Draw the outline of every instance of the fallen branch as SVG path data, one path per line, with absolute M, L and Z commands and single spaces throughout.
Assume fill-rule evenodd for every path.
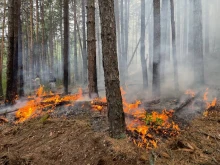
M 0 116 L 0 123 L 8 123 L 8 120 L 5 118 Z
M 199 92 L 193 97 L 191 97 L 187 99 L 182 103 L 180 105 L 173 109 L 175 112 L 176 113 L 177 113 L 182 109 L 188 105 L 198 97 L 199 97 L 201 92 Z
M 160 98 L 157 98 L 149 101 L 145 101 L 140 104 L 143 105 L 145 106 L 143 107 L 147 107 L 152 104 L 156 104 L 160 103 Z
M 92 105 L 106 106 L 107 106 L 107 102 L 96 101 L 92 101 L 91 104 Z
M 220 138 L 214 135 L 209 134 L 200 130 L 198 131 L 197 132 L 202 134 L 206 136 L 208 136 L 216 140 L 220 140 Z

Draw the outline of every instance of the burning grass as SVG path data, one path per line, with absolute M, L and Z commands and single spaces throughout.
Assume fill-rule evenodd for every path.
M 159 144 L 165 140 L 170 138 L 175 137 L 180 134 L 180 129 L 178 125 L 173 120 L 174 110 L 167 110 L 165 109 L 161 112 L 153 111 L 149 111 L 143 107 L 141 101 L 137 100 L 133 103 L 128 103 L 125 97 L 126 93 L 121 87 L 123 103 L 124 112 L 126 117 L 126 121 L 127 133 L 130 139 L 133 143 L 139 147 L 148 149 L 157 148 Z M 23 122 L 28 119 L 47 113 L 53 112 L 57 105 L 64 104 L 68 107 L 75 104 L 73 103 L 78 100 L 83 100 L 82 89 L 79 89 L 78 93 L 71 95 L 62 96 L 58 94 L 45 93 L 42 86 L 36 91 L 36 97 L 32 100 L 28 101 L 25 106 L 19 109 L 16 113 L 17 123 Z M 107 103 L 106 98 L 97 98 L 91 101 L 91 106 L 94 111 L 103 112 Z M 209 109 L 215 107 L 217 101 L 216 97 L 212 102 L 208 101 L 208 90 L 207 88 L 203 96 L 203 101 L 206 105 L 206 110 L 203 115 L 207 117 Z M 192 98 L 196 96 L 195 92 L 192 90 L 188 90 L 184 93 Z M 49 96 L 51 97 L 44 97 Z
M 52 95 L 52 97 L 46 98 L 42 97 L 50 94 L 45 93 L 42 86 L 37 90 L 36 95 L 36 97 L 32 100 L 28 101 L 25 106 L 19 109 L 16 113 L 17 123 L 19 123 L 23 122 L 28 119 L 33 118 L 35 117 L 43 114 L 46 109 L 48 114 L 48 112 L 50 112 L 54 111 L 55 107 L 60 104 L 63 103 L 75 104 L 74 103 L 74 101 L 79 100 L 82 98 L 82 89 L 79 89 L 78 93 L 73 95 L 67 95 L 63 97 L 57 94 L 58 95 Z

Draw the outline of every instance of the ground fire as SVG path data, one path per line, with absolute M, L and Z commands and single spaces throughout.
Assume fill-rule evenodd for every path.
M 126 119 L 127 134 L 129 138 L 133 143 L 139 147 L 149 149 L 156 148 L 163 141 L 172 137 L 178 136 L 180 132 L 179 126 L 174 122 L 173 117 L 175 110 L 170 109 L 170 110 L 163 109 L 160 113 L 157 109 L 150 111 L 143 106 L 141 101 L 137 100 L 132 103 L 127 102 L 126 97 L 126 93 L 121 87 L 121 91 L 123 100 L 123 107 Z M 76 94 L 66 95 L 57 94 L 49 92 L 47 94 L 44 90 L 42 86 L 35 92 L 37 93 L 33 96 L 28 96 L 29 101 L 23 107 L 18 109 L 15 114 L 16 115 L 16 119 L 15 123 L 21 123 L 32 118 L 36 117 L 41 116 L 46 113 L 50 113 L 54 112 L 57 106 L 62 105 L 69 106 L 73 106 L 75 102 L 84 100 L 84 96 L 81 87 Z M 101 98 L 96 98 L 90 101 L 91 107 L 93 111 L 98 111 L 101 113 L 108 114 L 105 112 L 107 104 L 107 101 L 105 97 Z M 206 105 L 204 113 L 203 112 L 204 116 L 207 116 L 208 110 L 216 105 L 217 98 L 210 102 L 208 100 L 208 89 L 206 89 L 203 95 L 203 101 Z M 188 90 L 184 93 L 193 99 L 196 96 L 195 92 L 191 90 Z

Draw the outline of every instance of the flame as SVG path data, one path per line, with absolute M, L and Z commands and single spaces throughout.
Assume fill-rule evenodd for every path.
M 19 109 L 15 114 L 18 119 L 17 123 L 21 123 L 30 118 L 32 118 L 38 116 L 43 113 L 43 110 L 47 108 L 49 108 L 49 111 L 52 112 L 59 103 L 64 102 L 71 102 L 67 105 L 69 106 L 74 104 L 73 101 L 79 100 L 83 99 L 82 89 L 80 88 L 77 94 L 71 95 L 67 95 L 63 97 L 62 97 L 59 95 L 58 94 L 54 95 L 50 92 L 47 94 L 44 90 L 43 86 L 40 86 L 38 90 L 36 92 L 36 97 L 34 97 L 34 100 L 31 100 L 27 102 L 25 106 Z M 48 96 L 52 95 L 52 96 L 48 98 L 44 98 L 43 96 L 47 96 L 48 95 Z M 31 98 L 33 97 L 28 97 Z
M 158 147 L 159 139 L 155 136 L 162 135 L 166 137 L 172 136 L 176 136 L 179 132 L 179 128 L 177 124 L 170 120 L 174 111 L 172 110 L 168 111 L 164 110 L 160 113 L 154 111 L 150 113 L 146 113 L 146 110 L 143 108 L 141 108 L 141 101 L 137 100 L 133 103 L 127 102 L 125 96 L 126 92 L 121 88 L 122 97 L 123 103 L 123 108 L 124 112 L 127 117 L 126 122 L 127 131 L 133 134 L 133 136 L 137 136 L 137 138 L 132 138 L 132 140 L 138 147 L 153 148 Z M 67 106 L 73 105 L 75 100 L 83 100 L 83 93 L 81 87 L 77 94 L 73 95 L 59 96 L 61 95 L 51 93 L 47 94 L 44 90 L 42 86 L 37 90 L 34 100 L 30 100 L 25 106 L 21 108 L 16 112 L 16 116 L 18 119 L 18 123 L 23 122 L 28 119 L 41 115 L 46 108 L 51 112 L 55 109 L 56 105 L 57 105 L 63 102 L 67 102 Z M 104 109 L 102 105 L 95 105 L 95 102 L 100 102 L 106 105 L 107 103 L 106 97 L 102 98 L 97 98 L 91 101 L 92 109 L 100 112 Z M 52 97 L 43 97 L 48 95 Z
M 203 96 L 203 100 L 206 101 L 209 99 L 207 97 L 208 93 L 208 88 L 207 88 Z
M 133 103 L 128 103 L 126 100 L 125 96 L 126 92 L 121 88 L 122 99 L 123 103 L 123 109 L 124 113 L 128 116 L 128 120 L 126 117 L 126 126 L 128 131 L 132 133 L 135 137 L 138 135 L 139 138 L 130 138 L 132 142 L 139 147 L 144 147 L 148 149 L 151 148 L 156 148 L 158 145 L 159 140 L 154 137 L 151 133 L 158 135 L 158 134 L 162 134 L 167 137 L 172 136 L 176 136 L 179 132 L 179 126 L 172 121 L 168 121 L 171 119 L 174 112 L 173 110 L 168 111 L 164 110 L 160 113 L 154 111 L 150 113 L 146 113 L 145 109 L 140 107 L 142 101 L 138 100 L 137 100 Z M 92 101 L 91 102 L 93 110 L 99 111 L 103 111 L 103 106 L 97 105 L 94 104 L 97 102 L 102 103 L 106 103 L 106 98 L 97 98 Z M 189 94 L 195 96 L 195 92 L 194 94 L 192 90 Z
M 206 118 L 207 117 L 209 112 L 208 111 L 209 109 L 215 107 L 217 102 L 217 98 L 214 98 L 210 103 L 208 100 L 208 88 L 207 88 L 203 96 L 203 99 L 206 104 L 206 108 L 203 114 Z
M 189 89 L 187 90 L 186 90 L 185 94 L 188 95 L 192 96 L 190 97 L 195 97 L 195 92 L 193 90 Z

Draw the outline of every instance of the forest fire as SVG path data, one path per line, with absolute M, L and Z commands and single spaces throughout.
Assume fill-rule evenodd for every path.
M 52 96 L 48 98 L 44 98 L 43 96 L 47 96 L 47 95 L 47 93 L 45 92 L 42 86 L 36 91 L 36 98 L 27 102 L 25 106 L 19 109 L 18 110 L 15 115 L 18 119 L 17 123 L 21 123 L 30 118 L 34 118 L 34 117 L 38 116 L 43 113 L 43 111 L 47 110 L 49 111 L 53 111 L 58 104 L 64 103 L 75 104 L 72 102 L 78 100 L 82 99 L 82 89 L 80 88 L 77 94 L 71 95 L 67 95 L 63 97 L 57 94 Z M 52 94 L 50 92 L 50 95 L 48 95 L 49 96 Z
M 174 122 L 172 118 L 175 110 L 169 110 L 169 111 L 165 109 L 161 112 L 153 111 L 149 111 L 143 107 L 141 100 L 137 100 L 133 103 L 128 103 L 125 97 L 126 92 L 121 88 L 122 97 L 123 103 L 123 108 L 126 118 L 126 123 L 127 133 L 132 142 L 139 147 L 148 148 L 146 149 L 156 148 L 161 141 L 168 138 L 178 135 L 180 130 L 179 126 Z M 16 113 L 17 123 L 21 123 L 30 118 L 36 117 L 45 113 L 52 112 L 55 110 L 56 106 L 60 104 L 64 104 L 67 106 L 74 105 L 74 101 L 83 100 L 82 89 L 79 89 L 77 94 L 72 95 L 68 95 L 62 96 L 58 94 L 48 93 L 44 91 L 43 87 L 40 87 L 36 92 L 36 97 L 32 100 L 28 101 L 25 106 L 19 109 Z M 91 106 L 94 111 L 102 112 L 107 105 L 106 97 L 102 98 L 97 98 L 91 101 Z M 211 107 L 215 107 L 217 101 L 217 97 L 211 102 L 208 101 L 208 90 L 207 88 L 203 96 L 203 100 L 206 105 L 206 110 L 204 113 L 205 117 L 208 112 L 207 112 Z M 188 90 L 184 93 L 192 98 L 196 96 L 195 92 L 191 90 Z M 31 97 L 28 98 L 31 99 Z
M 179 134 L 179 126 L 172 121 L 173 110 L 168 111 L 164 110 L 160 113 L 155 111 L 148 113 L 145 109 L 141 107 L 141 101 L 136 99 L 135 103 L 128 103 L 126 100 L 125 96 L 126 92 L 121 88 L 122 97 L 123 101 L 123 108 L 126 118 L 126 122 L 127 132 L 133 143 L 139 147 L 147 148 L 148 149 L 152 148 L 156 148 L 161 139 L 160 137 L 167 138 L 173 136 L 175 136 Z M 103 106 L 99 105 L 93 105 L 93 109 L 98 111 L 102 111 L 103 110 Z M 91 102 L 91 104 L 97 103 L 97 102 L 101 103 L 106 102 L 106 101 L 105 97 L 104 99 L 95 99 L 97 100 Z

